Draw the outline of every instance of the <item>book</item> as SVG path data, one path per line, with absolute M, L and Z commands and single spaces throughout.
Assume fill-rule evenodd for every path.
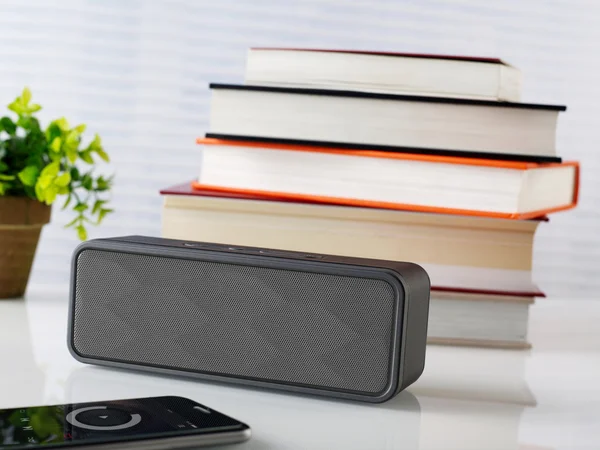
M 208 138 L 228 136 L 246 140 L 255 139 L 274 139 L 291 143 L 320 143 L 327 146 L 336 144 L 346 148 L 368 146 L 374 150 L 443 155 L 479 157 L 512 160 L 522 159 L 537 162 L 559 162 L 555 146 L 556 125 L 559 113 L 567 108 L 563 106 L 517 103 L 421 96 L 397 95 L 350 91 L 222 84 L 213 84 Z
M 346 227 L 344 220 L 351 222 L 353 212 L 361 212 L 362 208 L 337 207 L 209 196 L 185 192 L 185 185 L 161 191 L 165 200 L 163 210 L 163 237 L 265 248 L 276 248 L 317 253 L 329 253 L 385 259 L 408 260 L 421 264 L 429 274 L 432 286 L 428 340 L 429 344 L 443 344 L 511 348 L 528 348 L 527 335 L 527 320 L 529 308 L 535 297 L 545 296 L 531 279 L 531 271 L 452 265 L 452 257 L 437 242 L 433 244 L 450 264 L 438 264 L 419 260 L 419 251 L 415 248 L 415 258 L 408 258 L 402 252 L 402 233 L 397 237 L 390 228 L 388 245 L 362 247 L 363 241 L 354 235 L 346 235 L 346 241 L 335 250 L 331 241 Z M 434 217 L 414 217 L 428 214 L 400 213 L 406 216 L 407 227 L 430 220 L 436 221 Z M 364 235 L 377 234 L 373 215 L 364 219 Z M 309 226 L 314 240 L 309 235 L 295 232 L 303 226 Z M 390 258 L 388 248 L 400 249 L 401 256 Z M 319 216 L 338 216 L 338 221 L 318 221 Z M 409 231 L 406 239 L 407 243 L 420 241 Z M 464 257 L 459 250 L 464 240 L 458 240 L 456 256 Z M 438 223 L 434 235 L 445 236 Z M 389 213 L 389 211 L 366 210 L 362 212 L 378 212 Z M 456 220 L 453 225 L 461 225 L 460 219 L 449 217 Z M 366 255 L 360 248 L 367 249 Z M 426 243 L 426 238 L 419 243 Z
M 574 162 L 542 164 L 382 152 L 365 150 L 355 151 L 316 147 L 209 139 L 199 139 L 199 143 L 203 145 L 203 161 L 197 185 L 203 189 L 235 191 L 302 199 L 320 199 L 325 202 L 344 204 L 371 205 L 383 208 L 521 219 L 534 217 L 574 207 L 577 202 L 579 165 Z
M 529 296 L 503 295 L 445 292 L 433 289 L 431 293 L 428 335 L 428 344 L 523 349 L 527 349 L 531 347 L 527 334 L 528 328 L 529 309 L 534 303 L 535 297 Z
M 521 90 L 521 74 L 518 69 L 497 58 L 365 51 L 294 48 L 250 48 L 247 55 L 245 75 L 245 83 L 252 85 L 270 85 L 398 93 L 519 102 Z
M 522 271 L 455 266 L 443 266 L 424 263 L 420 265 L 428 272 L 432 283 L 431 290 L 427 344 L 518 349 L 529 349 L 531 345 L 528 340 L 528 327 L 529 309 L 534 303 L 536 297 L 545 297 L 544 293 L 532 281 L 530 271 Z
M 399 211 L 292 201 L 287 198 L 225 192 L 204 191 L 191 188 L 191 181 L 163 189 L 162 233 L 166 237 L 264 247 L 392 260 L 402 260 L 445 265 L 469 266 L 530 271 L 532 267 L 532 250 L 535 233 L 540 223 L 549 219 L 519 221 L 482 217 Z

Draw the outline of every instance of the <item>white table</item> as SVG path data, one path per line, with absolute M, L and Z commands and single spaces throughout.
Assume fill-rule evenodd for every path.
M 534 348 L 530 351 L 491 350 L 428 346 L 426 369 L 420 380 L 395 399 L 380 405 L 369 405 L 233 387 L 164 376 L 154 376 L 82 365 L 72 359 L 66 348 L 67 291 L 50 291 L 34 286 L 25 300 L 0 301 L 0 408 L 164 395 L 178 395 L 191 398 L 248 423 L 253 428 L 253 437 L 248 443 L 230 447 L 242 449 L 458 449 L 600 449 L 600 301 L 540 299 L 532 309 L 530 335 Z

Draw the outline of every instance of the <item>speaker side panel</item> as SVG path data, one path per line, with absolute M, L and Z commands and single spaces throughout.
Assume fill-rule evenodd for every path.
M 406 294 L 405 309 L 405 321 L 404 325 L 405 337 L 403 352 L 403 372 L 400 376 L 400 382 L 398 386 L 398 392 L 415 382 L 423 373 L 425 364 L 430 294 L 430 279 L 425 270 L 416 264 L 406 263 L 396 263 L 396 270 L 402 280 Z

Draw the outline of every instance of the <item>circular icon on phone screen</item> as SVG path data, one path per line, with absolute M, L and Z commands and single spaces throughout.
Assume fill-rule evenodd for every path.
M 123 430 L 135 426 L 141 422 L 141 416 L 138 414 L 131 414 L 122 410 L 105 406 L 94 406 L 76 409 L 70 412 L 66 417 L 66 421 L 72 425 L 79 428 L 97 431 L 110 431 Z

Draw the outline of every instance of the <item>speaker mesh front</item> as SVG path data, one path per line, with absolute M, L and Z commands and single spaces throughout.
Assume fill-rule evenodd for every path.
M 73 333 L 73 348 L 83 357 L 254 379 L 289 384 L 367 393 L 379 393 L 389 382 L 396 293 L 390 284 L 382 280 L 229 264 L 92 250 L 85 250 L 78 257 L 75 290 Z

